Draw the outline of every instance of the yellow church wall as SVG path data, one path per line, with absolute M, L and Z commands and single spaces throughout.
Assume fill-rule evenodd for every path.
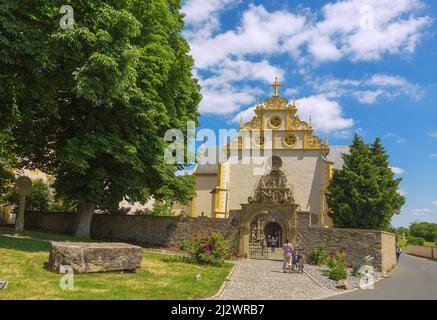
M 327 172 L 329 172 L 329 163 L 321 158 L 320 151 L 316 150 L 296 150 L 292 151 L 288 150 L 275 150 L 272 154 L 281 157 L 283 163 L 282 168 L 288 179 L 288 184 L 293 187 L 296 201 L 300 206 L 301 210 L 309 211 L 320 217 L 321 209 L 326 210 L 325 200 L 322 197 L 328 181 L 327 176 Z M 247 203 L 247 198 L 251 195 L 259 180 L 260 176 L 254 175 L 252 165 L 232 164 L 230 170 L 230 183 L 229 210 L 239 210 L 242 204 Z M 323 219 L 326 225 L 329 223 L 329 219 L 323 211 Z
M 217 175 L 195 175 L 196 191 L 196 197 L 192 200 L 195 204 L 195 212 L 194 216 L 200 216 L 203 211 L 204 215 L 210 217 L 214 207 L 214 195 L 210 192 L 216 187 L 217 181 Z

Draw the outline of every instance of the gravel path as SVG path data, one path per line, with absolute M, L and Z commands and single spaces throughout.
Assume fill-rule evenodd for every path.
M 325 298 L 336 294 L 336 291 L 326 289 L 321 287 L 317 284 L 305 274 L 287 273 L 282 273 L 282 262 L 278 261 L 245 259 L 237 262 L 237 266 L 228 284 L 222 293 L 219 299 L 228 300 L 241 300 L 245 299 L 252 300 L 287 300 L 310 299 L 316 299 Z

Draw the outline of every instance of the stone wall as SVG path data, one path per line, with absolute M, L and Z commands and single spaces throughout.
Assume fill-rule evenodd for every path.
M 182 241 L 192 238 L 194 234 L 208 234 L 215 231 L 221 233 L 228 240 L 237 242 L 239 238 L 240 221 L 238 213 L 234 212 L 231 219 L 224 219 L 181 217 L 160 217 L 113 215 L 95 215 L 92 222 L 91 235 L 93 239 L 114 240 L 138 244 L 162 246 L 179 246 Z M 393 268 L 396 264 L 395 251 L 395 235 L 386 232 L 370 230 L 342 229 L 317 227 L 312 224 L 310 212 L 297 211 L 293 225 L 297 226 L 294 232 L 293 244 L 303 248 L 305 256 L 313 249 L 324 245 L 330 251 L 345 251 L 349 262 L 357 263 L 362 262 L 364 257 L 370 254 L 374 259 L 374 265 L 377 270 L 385 272 Z M 67 234 L 73 234 L 76 221 L 76 213 L 52 213 L 26 212 L 25 219 L 25 230 L 46 231 Z
M 357 263 L 363 262 L 363 258 L 369 255 L 374 258 L 374 267 L 379 271 L 386 272 L 392 269 L 396 265 L 395 248 L 395 235 L 383 231 L 371 230 L 345 229 L 316 227 L 307 227 L 308 224 L 298 224 L 296 239 L 298 246 L 302 247 L 306 256 L 312 250 L 321 246 L 325 247 L 330 251 L 343 251 L 346 253 L 348 262 Z M 301 222 L 310 220 L 304 218 L 303 213 L 297 215 L 297 220 Z
M 64 234 L 73 234 L 74 232 L 76 220 L 76 213 L 56 212 L 45 213 L 41 212 L 25 212 L 25 224 L 24 226 L 25 230 L 40 231 L 45 231 Z
M 414 245 L 408 245 L 405 251 L 408 254 L 433 260 L 437 260 L 437 247 L 429 247 Z
M 219 232 L 227 239 L 234 242 L 238 236 L 238 226 L 232 225 L 229 219 L 196 218 L 186 217 L 161 217 L 139 216 L 115 215 L 102 215 L 98 214 L 94 216 L 91 231 L 91 237 L 94 239 L 102 239 L 115 240 L 139 244 L 143 244 L 161 246 L 179 246 L 182 241 L 192 238 L 196 234 L 208 234 L 214 232 Z M 25 219 L 25 230 L 46 231 L 58 233 L 69 234 L 73 234 L 76 221 L 76 214 L 72 213 L 54 213 L 26 212 Z

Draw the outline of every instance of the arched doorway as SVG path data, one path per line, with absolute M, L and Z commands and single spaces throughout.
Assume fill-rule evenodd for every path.
M 281 248 L 284 240 L 283 238 L 284 232 L 283 226 L 281 225 L 282 219 L 277 213 L 265 212 L 254 217 L 250 224 L 249 237 L 249 258 L 258 259 L 269 259 L 275 251 L 275 248 Z
M 283 240 L 282 237 L 282 229 L 280 225 L 278 223 L 274 222 L 269 222 L 265 227 L 264 231 L 265 237 L 267 240 L 267 246 L 271 248 L 280 248 L 282 245 Z

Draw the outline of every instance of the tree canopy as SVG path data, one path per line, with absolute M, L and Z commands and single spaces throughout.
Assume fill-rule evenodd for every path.
M 361 137 L 355 135 L 353 142 L 350 148 L 350 153 L 343 156 L 344 162 L 344 167 L 340 170 L 334 170 L 333 177 L 328 188 L 327 198 L 328 204 L 331 209 L 331 216 L 336 227 L 370 229 L 391 230 L 391 220 L 394 214 L 399 213 L 405 201 L 404 197 L 399 194 L 398 190 L 401 179 L 396 179 L 389 165 L 389 158 L 378 137 L 371 146 L 366 145 Z
M 13 170 L 16 163 L 16 158 L 11 149 L 11 140 L 9 135 L 5 133 L 0 133 L 0 204 L 4 200 L 6 195 L 11 192 L 12 188 L 13 188 L 14 176 Z
M 181 0 L 87 0 L 75 1 L 7 0 L 0 8 L 0 20 L 5 32 L 0 34 L 1 52 L 0 63 L 2 82 L 0 89 L 0 103 L 6 107 L 2 111 L 14 124 L 9 127 L 15 140 L 15 150 L 26 167 L 36 167 L 56 177 L 54 187 L 59 195 L 77 201 L 79 213 L 88 217 L 77 233 L 80 237 L 89 235 L 90 213 L 96 206 L 113 210 L 124 197 L 131 201 L 144 201 L 152 196 L 157 199 L 169 197 L 176 201 L 185 201 L 193 195 L 193 180 L 175 175 L 180 166 L 165 164 L 163 151 L 167 145 L 163 137 L 167 129 L 176 128 L 186 131 L 186 121 L 197 121 L 200 98 L 199 85 L 192 75 L 193 60 L 189 54 L 189 46 L 181 34 L 183 27 Z M 64 31 L 59 25 L 59 8 L 68 3 L 74 10 L 74 28 Z
M 410 225 L 410 231 L 411 235 L 415 237 L 422 238 L 429 242 L 437 242 L 437 224 L 435 223 L 423 222 L 415 222 Z

